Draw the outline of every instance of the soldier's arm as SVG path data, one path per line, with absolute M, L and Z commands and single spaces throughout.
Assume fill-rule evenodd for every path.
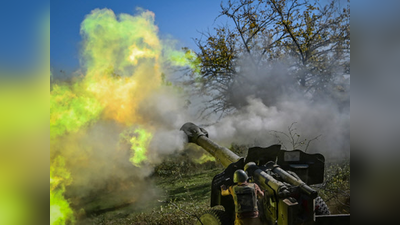
M 264 197 L 264 194 L 261 190 L 258 185 L 254 183 L 255 185 L 255 190 L 258 197 L 260 198 Z

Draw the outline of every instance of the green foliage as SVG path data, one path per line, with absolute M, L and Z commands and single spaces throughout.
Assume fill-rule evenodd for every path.
M 194 39 L 200 50 L 197 54 L 200 64 L 200 79 L 197 72 L 193 78 L 197 84 L 201 84 L 197 91 L 210 97 L 205 108 L 214 112 L 229 112 L 241 106 L 232 96 L 232 92 L 239 92 L 244 83 L 257 87 L 258 84 L 249 77 L 251 73 L 259 75 L 265 73 L 265 70 L 274 66 L 277 62 L 285 64 L 285 70 L 281 72 L 291 78 L 281 83 L 282 75 L 278 74 L 264 74 L 265 78 L 273 86 L 281 86 L 285 89 L 283 94 L 289 94 L 290 90 L 310 95 L 315 99 L 331 98 L 336 96 L 331 92 L 338 92 L 337 86 L 338 77 L 349 74 L 350 52 L 350 7 L 349 3 L 342 9 L 336 0 L 329 1 L 325 6 L 321 6 L 318 1 L 276 0 L 270 1 L 262 1 L 243 0 L 222 2 L 220 17 L 228 18 L 231 22 L 226 25 L 214 27 L 214 32 L 203 33 L 203 38 Z M 267 88 L 259 86 L 252 94 L 261 98 L 266 97 L 259 94 L 260 90 Z M 282 93 L 277 93 L 276 98 L 269 93 L 268 98 L 272 101 L 277 100 Z
M 236 154 L 241 157 L 246 157 L 248 152 L 248 148 L 252 146 L 239 144 L 233 143 L 232 143 L 229 149 Z
M 154 172 L 154 176 L 161 177 L 168 177 L 173 176 L 178 178 L 181 176 L 189 176 L 196 173 L 200 171 L 206 170 L 214 168 L 220 168 L 222 171 L 222 166 L 217 162 L 213 161 L 209 161 L 202 163 L 198 163 L 198 159 L 199 159 L 203 156 L 204 152 L 199 152 L 189 149 L 185 150 L 185 151 L 171 155 L 164 159 L 162 163 L 155 167 Z
M 114 210 L 100 215 L 94 216 L 79 220 L 77 225 L 96 224 L 108 225 L 109 224 L 118 224 L 122 225 L 129 224 L 186 224 L 194 225 L 197 220 L 195 216 L 200 217 L 205 211 L 209 209 L 210 191 L 210 185 L 213 177 L 222 171 L 219 167 L 212 169 L 201 169 L 194 173 L 186 174 L 177 174 L 174 176 L 162 176 L 154 175 L 153 177 L 156 181 L 156 186 L 164 192 L 163 196 L 159 196 L 161 201 L 144 203 L 144 208 L 140 209 L 129 207 Z
M 319 194 L 324 200 L 326 202 L 332 213 L 338 214 L 342 213 L 345 214 L 350 213 L 350 162 L 348 161 L 339 163 L 335 163 L 328 165 L 325 174 L 325 180 L 321 187 L 317 187 Z

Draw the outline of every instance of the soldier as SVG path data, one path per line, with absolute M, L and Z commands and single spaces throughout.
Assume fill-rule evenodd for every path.
M 247 183 L 248 176 L 244 171 L 240 169 L 235 171 L 233 181 L 238 184 L 229 187 L 229 189 L 224 185 L 221 186 L 221 194 L 225 196 L 228 195 L 232 195 L 234 200 L 236 217 L 235 220 L 235 225 L 261 225 L 257 204 L 257 197 L 263 198 L 264 194 L 260 189 L 258 185 L 254 183 Z

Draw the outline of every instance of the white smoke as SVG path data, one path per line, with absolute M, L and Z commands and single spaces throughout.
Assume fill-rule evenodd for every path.
M 253 65 L 244 59 L 241 64 L 241 74 L 237 75 L 238 84 L 229 95 L 234 97 L 230 99 L 237 109 L 234 113 L 224 117 L 216 123 L 205 128 L 209 133 L 209 137 L 222 145 L 229 146 L 233 143 L 241 145 L 267 147 L 274 144 L 282 144 L 282 147 L 288 150 L 292 150 L 295 143 L 295 148 L 314 153 L 321 153 L 327 158 L 332 160 L 348 158 L 350 154 L 350 114 L 347 104 L 350 98 L 346 89 L 343 94 L 337 95 L 331 99 L 327 98 L 322 101 L 312 101 L 303 91 L 298 89 L 296 81 L 293 77 L 289 75 L 289 69 L 285 67 L 288 63 L 283 61 L 271 65 L 267 68 L 256 71 L 247 65 Z M 347 83 L 349 89 L 349 78 L 342 81 Z M 292 133 L 288 133 L 290 128 Z
M 276 132 L 280 132 L 289 133 L 288 128 L 294 123 L 292 128 L 296 129 L 295 133 L 300 134 L 299 141 L 306 139 L 306 142 L 318 136 L 318 139 L 312 141 L 307 152 L 321 153 L 330 158 L 338 158 L 349 157 L 349 122 L 350 116 L 345 114 L 339 113 L 331 104 L 317 105 L 312 105 L 304 101 L 283 101 L 274 106 L 268 107 L 259 99 L 247 97 L 248 105 L 235 113 L 222 119 L 216 124 L 205 128 L 209 133 L 209 137 L 220 143 L 228 146 L 232 143 L 248 145 L 256 145 L 264 147 L 275 144 L 279 141 L 275 136 Z M 291 140 L 283 135 L 279 135 L 280 139 L 288 150 L 292 150 L 291 145 Z M 306 147 L 305 143 L 302 150 Z

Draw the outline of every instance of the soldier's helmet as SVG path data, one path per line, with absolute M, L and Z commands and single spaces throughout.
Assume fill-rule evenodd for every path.
M 246 173 L 242 170 L 240 169 L 235 171 L 233 179 L 234 183 L 238 183 L 239 182 L 243 183 L 243 182 L 247 181 L 248 177 Z

